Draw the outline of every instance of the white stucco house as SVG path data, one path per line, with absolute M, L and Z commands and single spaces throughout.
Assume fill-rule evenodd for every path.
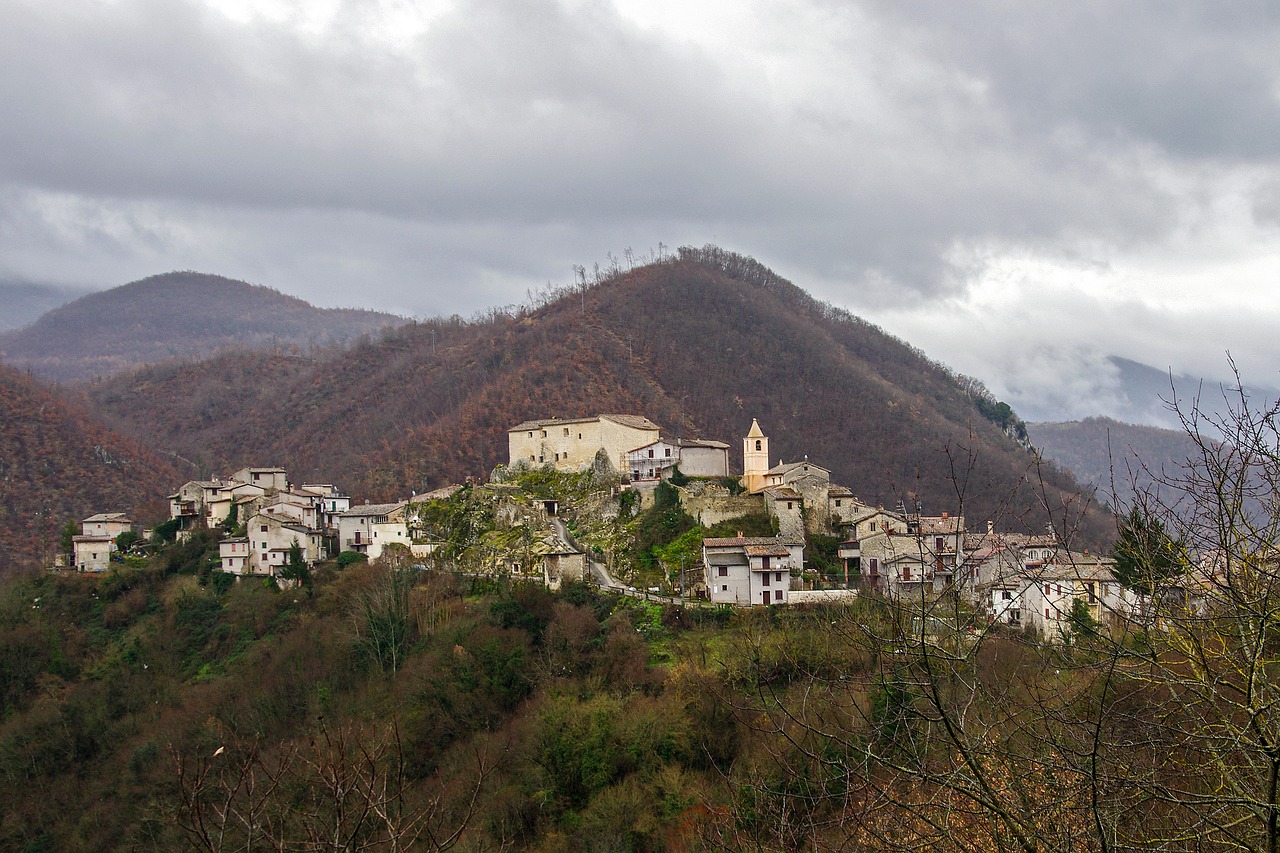
M 711 602 L 746 606 L 755 604 L 768 605 L 788 603 L 792 570 L 800 571 L 803 564 L 803 542 L 790 541 L 785 536 L 773 537 L 743 537 L 711 538 L 703 540 L 703 568 L 708 597 Z

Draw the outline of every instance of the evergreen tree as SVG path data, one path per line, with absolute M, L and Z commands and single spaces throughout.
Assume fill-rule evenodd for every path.
M 1170 535 L 1160 519 L 1135 506 L 1122 522 L 1113 552 L 1115 563 L 1112 574 L 1125 586 L 1149 595 L 1164 582 L 1181 574 L 1188 563 L 1187 551 L 1184 543 Z

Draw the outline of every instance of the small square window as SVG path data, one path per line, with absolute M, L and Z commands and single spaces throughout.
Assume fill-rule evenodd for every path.
M 723 577 L 727 577 L 727 566 L 720 566 L 718 569 L 718 576 Z

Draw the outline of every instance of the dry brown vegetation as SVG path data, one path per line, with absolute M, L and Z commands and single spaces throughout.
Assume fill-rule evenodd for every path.
M 53 559 L 61 529 L 68 520 L 79 520 L 98 512 L 117 511 L 161 517 L 164 495 L 186 476 L 183 469 L 138 441 L 111 432 L 81 407 L 63 400 L 39 383 L 10 368 L 0 367 L 0 573 Z
M 287 466 L 294 477 L 346 483 L 360 497 L 388 499 L 485 474 L 506 459 L 506 428 L 526 418 L 639 411 L 662 425 L 669 435 L 718 437 L 735 447 L 755 416 L 770 435 L 774 458 L 796 459 L 806 454 L 871 503 L 921 505 L 925 513 L 960 510 L 979 522 L 991 518 L 1005 528 L 1042 530 L 1049 520 L 1045 508 L 1073 507 L 1072 529 L 1094 544 L 1108 537 L 1102 518 L 1086 511 L 1071 477 L 1039 462 L 985 418 L 957 378 L 912 347 L 844 312 L 823 305 L 750 259 L 708 248 L 680 254 L 536 298 L 534 306 L 493 313 L 474 322 L 451 320 L 412 324 L 350 349 L 304 356 L 278 352 L 228 354 L 197 364 L 160 367 L 86 387 L 91 402 L 115 427 L 173 450 L 211 472 L 264 460 Z

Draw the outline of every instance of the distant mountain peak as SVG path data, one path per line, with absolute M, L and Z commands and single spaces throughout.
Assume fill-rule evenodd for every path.
M 378 312 L 355 309 L 323 309 L 274 289 L 216 275 L 191 271 L 171 271 L 86 295 L 48 312 L 29 326 L 0 335 L 0 360 L 50 379 L 77 380 L 99 377 L 174 358 L 200 359 L 220 350 L 290 347 L 306 348 L 340 343 L 405 322 L 404 318 Z

